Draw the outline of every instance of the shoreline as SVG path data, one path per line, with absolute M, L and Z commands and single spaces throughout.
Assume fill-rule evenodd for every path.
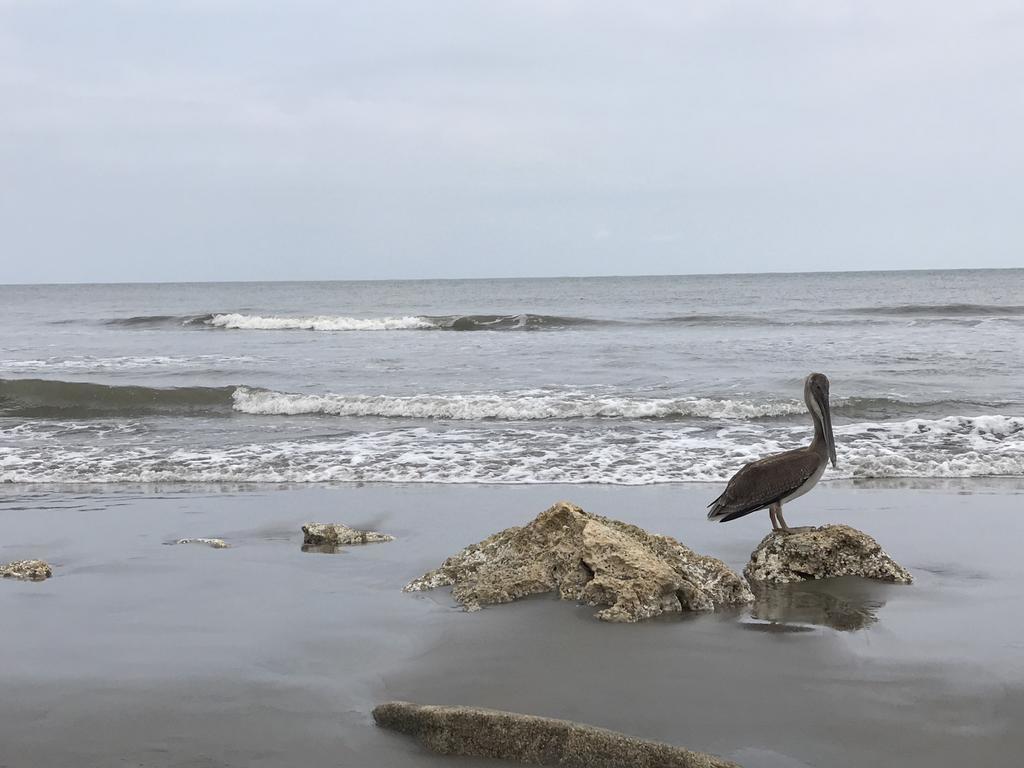
M 739 570 L 769 527 L 766 513 L 721 526 L 702 520 L 711 484 L 627 486 L 377 484 L 361 486 L 78 486 L 72 487 L 0 486 L 0 561 L 36 555 L 55 565 L 54 577 L 44 583 L 0 583 L 0 614 L 10 622 L 0 666 L 0 765 L 367 765 L 422 766 L 442 764 L 410 741 L 371 726 L 370 709 L 385 700 L 474 705 L 565 718 L 720 755 L 750 768 L 857 765 L 898 755 L 908 767 L 996 762 L 1024 748 L 1016 723 L 1024 716 L 1023 599 L 1016 588 L 1024 574 L 1015 546 L 1024 533 L 1019 507 L 1020 482 L 984 479 L 971 490 L 844 487 L 827 482 L 786 511 L 791 525 L 845 522 L 871 534 L 918 578 L 915 586 L 815 582 L 755 616 L 749 610 L 687 615 L 632 625 L 608 625 L 592 619 L 593 609 L 542 596 L 469 614 L 457 609 L 447 590 L 409 595 L 400 588 L 464 546 L 510 525 L 523 524 L 558 499 L 668 535 Z M 340 522 L 396 535 L 396 541 L 327 554 L 301 552 L 302 522 Z M 216 536 L 233 545 L 225 550 L 162 544 L 185 536 Z M 836 616 L 870 618 L 855 632 L 836 627 Z M 462 758 L 459 766 L 498 765 Z

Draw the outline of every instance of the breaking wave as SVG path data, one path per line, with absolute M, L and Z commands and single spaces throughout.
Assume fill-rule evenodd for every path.
M 210 315 L 202 320 L 204 324 L 217 328 L 237 330 L 301 330 L 324 331 L 382 331 L 427 330 L 472 331 L 483 330 L 496 331 L 550 329 L 599 324 L 603 321 L 585 318 L 530 314 L 496 315 L 491 314 L 430 316 L 411 315 L 375 318 L 325 315 L 300 317 L 290 316 L 267 316 L 232 313 Z
M 240 387 L 233 392 L 234 408 L 239 412 L 261 415 L 287 415 L 320 414 L 338 416 L 455 420 L 498 420 L 517 421 L 602 418 L 641 419 L 699 418 L 752 419 L 792 415 L 806 410 L 802 403 L 786 401 L 751 401 L 707 398 L 644 398 L 599 396 L 577 392 L 550 393 L 539 390 L 488 394 L 420 395 L 402 396 L 380 395 L 296 394 Z
M 235 313 L 214 315 L 205 322 L 212 327 L 239 330 L 303 330 L 326 331 L 377 331 L 400 330 L 424 330 L 434 327 L 426 319 L 414 316 L 374 318 L 363 318 L 340 316 L 286 317 L 272 316 L 246 315 Z
M 135 385 L 123 386 L 44 379 L 0 379 L 0 415 L 45 418 L 79 418 L 145 415 L 228 415 L 238 413 L 259 416 L 320 416 L 459 421 L 528 421 L 596 419 L 644 420 L 702 420 L 747 421 L 787 419 L 806 416 L 806 407 L 801 400 L 705 397 L 647 397 L 635 395 L 604 395 L 572 390 L 527 390 L 492 392 L 397 395 L 380 394 L 290 393 L 247 386 L 155 388 Z M 1003 403 L 969 403 L 957 401 L 910 402 L 888 398 L 848 398 L 833 401 L 833 414 L 837 419 L 858 420 L 1000 408 Z

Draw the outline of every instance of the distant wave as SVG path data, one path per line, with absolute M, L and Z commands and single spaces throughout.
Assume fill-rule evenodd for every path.
M 779 325 L 781 321 L 770 319 L 764 316 L 757 316 L 737 314 L 707 314 L 696 313 L 658 318 L 652 321 L 657 324 L 688 326 L 711 326 L 715 327 L 728 326 L 746 326 Z
M 244 331 L 315 331 L 322 332 L 385 331 L 528 331 L 617 326 L 692 328 L 806 326 L 855 326 L 867 324 L 888 324 L 902 317 L 923 322 L 975 322 L 986 319 L 1024 318 L 1024 306 L 1010 306 L 967 304 L 908 305 L 861 307 L 830 310 L 827 316 L 819 312 L 797 312 L 776 316 L 747 314 L 695 313 L 648 318 L 641 317 L 614 319 L 525 313 L 517 314 L 401 315 L 378 317 L 339 315 L 267 315 L 237 312 L 223 312 L 189 315 L 150 315 L 115 318 L 104 321 L 104 325 L 125 330 L 192 329 Z
M 341 316 L 290 317 L 231 314 L 216 314 L 206 321 L 207 325 L 219 328 L 239 330 L 303 330 L 326 331 L 381 331 L 404 330 L 423 330 L 435 327 L 424 318 L 413 316 L 373 318 L 364 318 Z
M 729 421 L 791 419 L 806 414 L 804 402 L 797 400 L 689 396 L 672 398 L 635 395 L 600 395 L 583 391 L 524 390 L 499 392 L 419 394 L 409 395 L 323 393 L 291 393 L 246 386 L 159 388 L 133 385 L 123 386 L 44 379 L 0 379 L 0 415 L 45 418 L 78 418 L 164 414 L 192 415 L 241 413 L 260 416 L 318 415 L 348 417 L 470 421 L 525 421 L 599 419 L 654 420 L 703 419 Z M 949 401 L 908 402 L 889 398 L 851 398 L 834 400 L 833 409 L 836 419 L 859 420 L 999 408 L 1004 404 Z
M 586 318 L 531 314 L 501 315 L 495 314 L 429 316 L 413 315 L 382 317 L 366 317 L 322 315 L 316 316 L 270 316 L 233 313 L 219 313 L 189 320 L 189 324 L 202 323 L 210 327 L 235 330 L 302 330 L 325 331 L 403 331 L 408 330 L 491 331 L 534 330 L 600 324 L 604 321 Z
M 156 328 L 164 326 L 200 326 L 209 322 L 215 316 L 212 314 L 204 314 L 200 315 L 156 315 L 134 316 L 123 318 L 115 318 L 104 321 L 105 325 L 128 328 Z
M 9 448 L 0 443 L 0 482 L 44 483 L 49 482 L 114 483 L 180 482 L 308 483 L 323 482 L 484 483 L 592 483 L 634 485 L 680 482 L 725 482 L 741 465 L 763 455 L 805 444 L 811 431 L 805 426 L 763 423 L 718 428 L 643 426 L 608 428 L 599 425 L 575 428 L 543 423 L 515 429 L 487 425 L 441 429 L 403 426 L 393 429 L 280 439 L 270 433 L 264 441 L 180 445 L 161 443 L 157 435 L 110 433 L 107 421 L 84 425 L 42 421 L 0 429 L 0 438 L 14 439 Z M 947 478 L 1024 476 L 1024 418 L 995 415 L 850 424 L 836 429 L 839 469 L 828 469 L 824 479 L 859 478 Z M 49 439 L 70 429 L 80 438 L 73 441 Z M 90 429 L 103 439 L 87 440 Z M 148 439 L 141 449 L 138 439 Z
M 953 317 L 963 317 L 984 316 L 991 317 L 1004 316 L 1009 317 L 1024 316 L 1024 305 L 1007 305 L 960 303 L 950 303 L 946 304 L 906 304 L 882 306 L 857 307 L 837 310 L 841 313 L 869 315 L 896 316 Z
M 24 359 L 0 359 L 0 372 L 13 373 L 47 373 L 56 371 L 65 372 L 73 371 L 92 372 L 124 371 L 145 369 L 194 368 L 208 368 L 212 366 L 232 366 L 265 362 L 265 358 L 246 355 L 225 355 L 206 354 L 192 356 L 170 355 L 135 355 L 104 357 L 82 356 L 56 356 L 48 358 Z

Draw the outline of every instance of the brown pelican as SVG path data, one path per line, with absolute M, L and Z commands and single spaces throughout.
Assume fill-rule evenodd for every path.
M 747 464 L 732 477 L 723 493 L 709 505 L 708 520 L 726 522 L 765 508 L 769 509 L 773 530 L 789 531 L 782 514 L 782 505 L 806 493 L 814 487 L 822 475 L 829 460 L 836 467 L 835 446 L 830 413 L 828 377 L 820 373 L 811 373 L 804 381 L 804 399 L 814 421 L 814 437 L 809 446 L 765 457 Z

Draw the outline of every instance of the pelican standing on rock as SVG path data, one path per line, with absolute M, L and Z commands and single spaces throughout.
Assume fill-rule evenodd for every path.
M 786 532 L 790 530 L 782 515 L 782 505 L 808 492 L 817 484 L 829 461 L 836 467 L 836 455 L 830 411 L 828 378 L 822 373 L 811 373 L 804 381 L 804 399 L 814 421 L 814 437 L 809 446 L 776 454 L 748 463 L 733 476 L 723 493 L 709 505 L 708 520 L 727 522 L 768 507 L 773 530 Z

